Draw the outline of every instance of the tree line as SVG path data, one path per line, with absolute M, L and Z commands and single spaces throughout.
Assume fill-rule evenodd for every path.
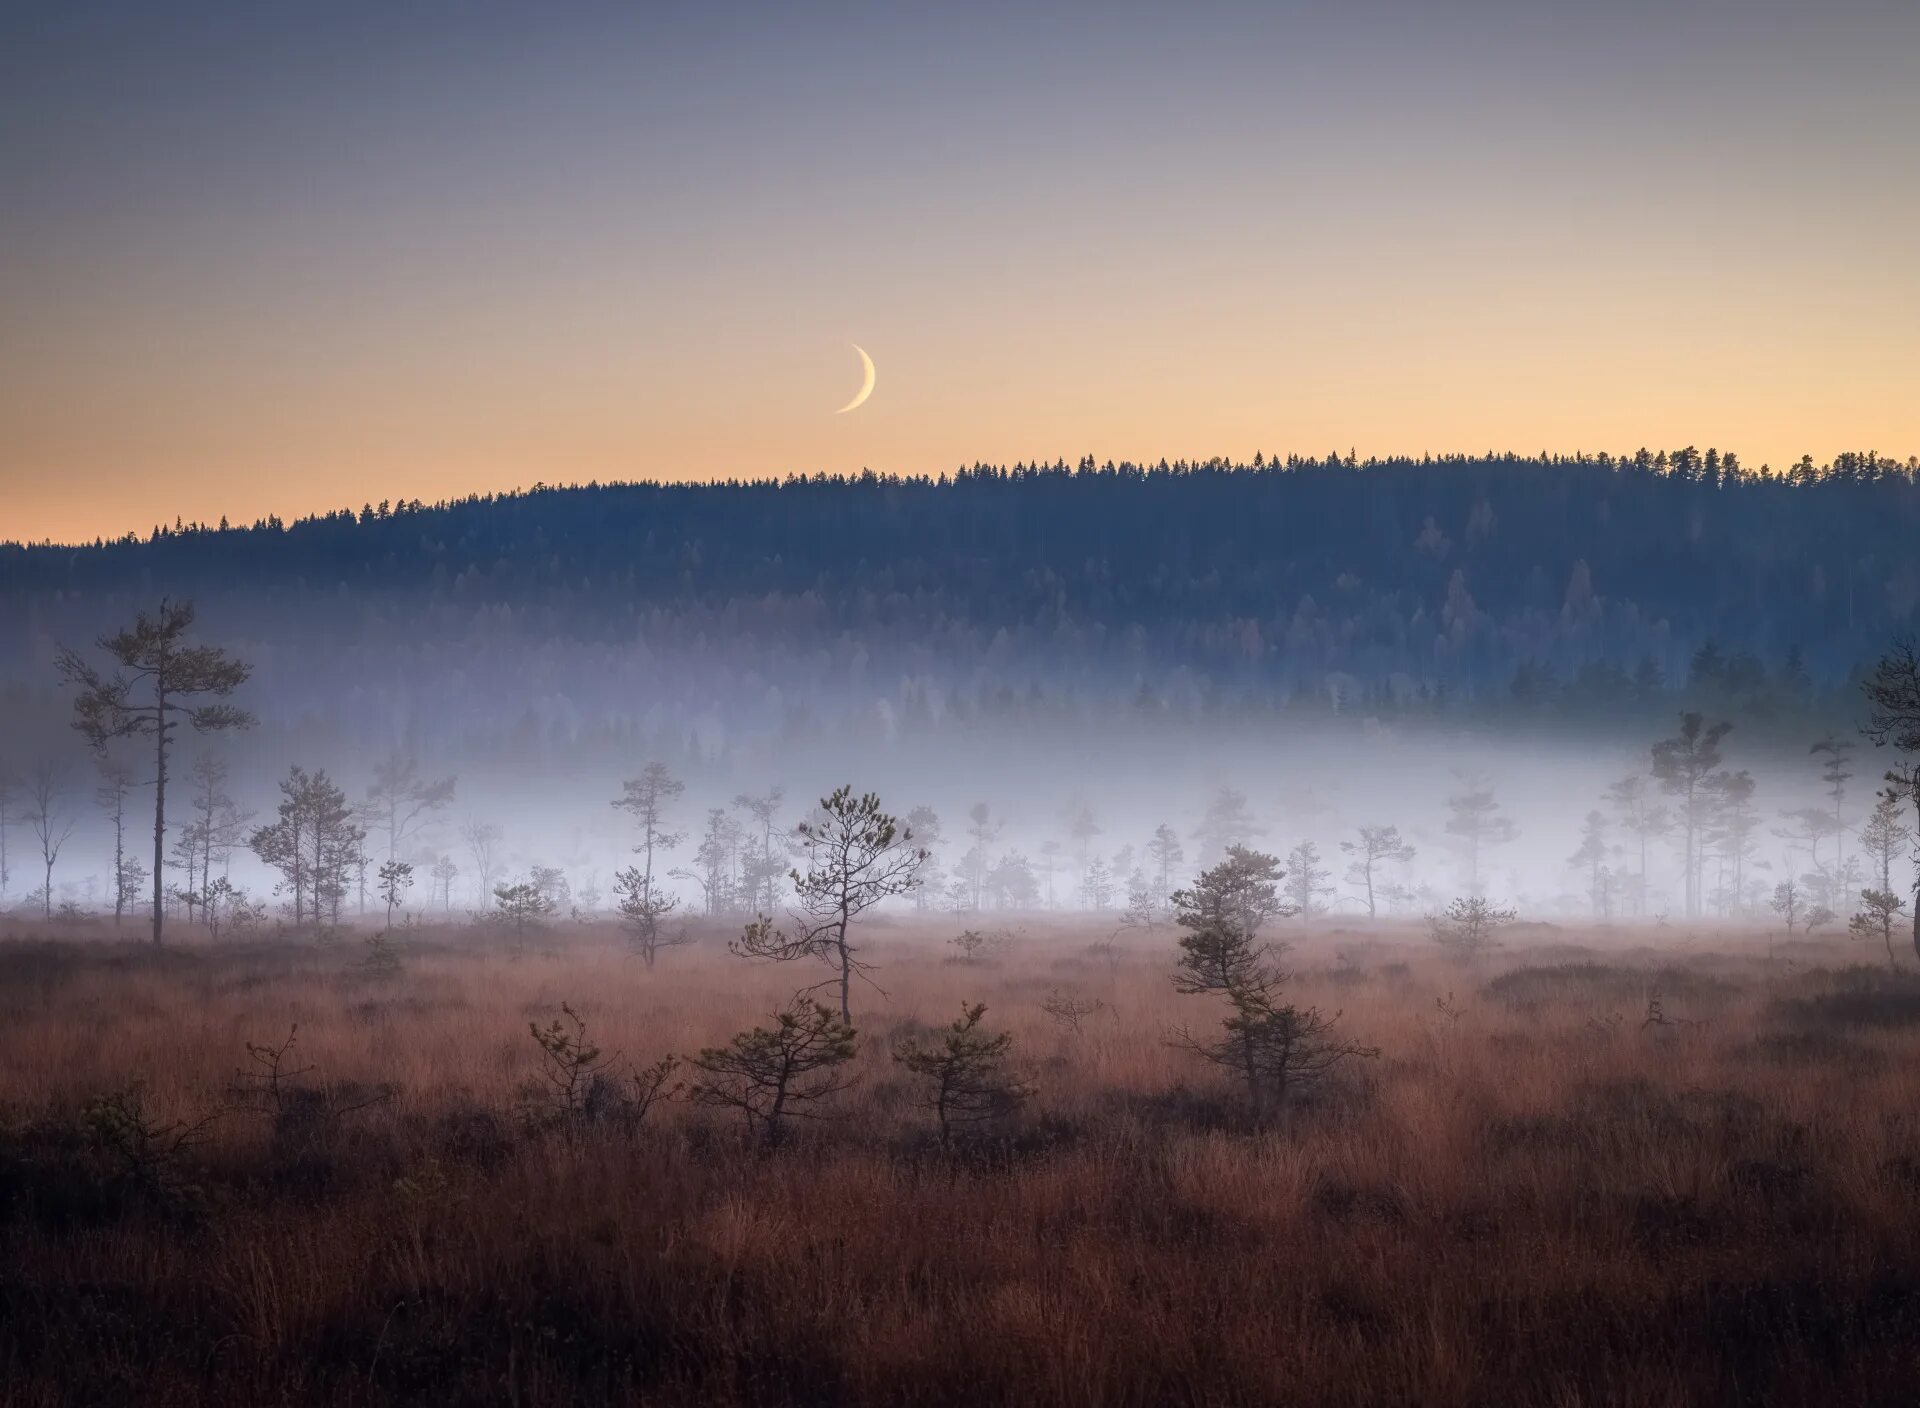
M 371 681 L 443 728 L 518 747 L 659 751 L 646 718 L 715 716 L 734 732 L 871 719 L 912 737 L 1072 712 L 1209 718 L 1236 711 L 1648 724 L 1682 707 L 1740 715 L 1744 728 L 1801 731 L 1852 706 L 1858 671 L 1920 610 L 1920 569 L 1903 549 L 1920 524 L 1912 464 L 1862 454 L 1764 475 L 1713 451 L 1620 456 L 1258 461 L 1250 464 L 974 466 L 949 476 L 691 486 L 633 484 L 555 488 L 434 505 L 390 504 L 290 523 L 160 529 L 146 538 L 72 548 L 0 547 L 0 668 L 25 676 L 49 639 L 73 635 L 163 588 L 219 614 L 237 651 L 254 663 L 253 694 L 269 734 L 289 703 L 320 711 L 353 738 L 391 720 L 360 688 Z M 30 693 L 11 704 L 25 729 L 45 705 Z M 769 706 L 766 683 L 811 706 Z M 449 688 L 453 673 L 489 681 L 487 690 Z

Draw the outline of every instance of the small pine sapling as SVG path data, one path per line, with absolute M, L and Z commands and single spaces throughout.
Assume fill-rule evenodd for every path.
M 1042 1011 L 1060 1026 L 1075 1035 L 1081 1035 L 1083 1020 L 1103 1010 L 1105 1005 L 1100 999 L 1080 998 L 1055 992 L 1050 994 L 1041 1004 Z
M 821 1117 L 821 1108 L 831 1097 L 852 1086 L 856 1078 L 842 1069 L 856 1054 L 856 1031 L 830 1008 L 799 994 L 784 1009 L 774 1014 L 772 1027 L 756 1027 L 735 1035 L 725 1047 L 703 1049 L 687 1063 L 699 1073 L 688 1088 L 688 1098 L 697 1105 L 739 1110 L 752 1133 L 768 1146 L 778 1143 L 790 1118 Z
M 1428 921 L 1434 942 L 1450 957 L 1457 961 L 1468 962 L 1479 958 L 1497 945 L 1496 930 L 1516 920 L 1516 911 L 1497 907 L 1482 896 L 1472 895 L 1454 899 L 1440 915 L 1430 915 Z
M 984 1003 L 963 1006 L 961 1016 L 930 1043 L 903 1039 L 892 1051 L 893 1059 L 923 1081 L 917 1104 L 935 1114 L 942 1147 L 950 1147 L 957 1128 L 973 1126 L 1016 1110 L 1031 1094 L 1031 1087 L 1008 1069 L 1007 1058 L 1013 1042 L 1010 1033 L 989 1034 L 979 1025 L 986 1010 Z

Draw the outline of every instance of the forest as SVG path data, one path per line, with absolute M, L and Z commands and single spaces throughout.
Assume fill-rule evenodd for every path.
M 1803 730 L 1808 716 L 1850 707 L 1852 680 L 1920 606 L 1920 573 L 1905 550 L 1920 525 L 1919 465 L 1855 453 L 1777 473 L 1688 449 L 1660 454 L 1223 463 L 976 466 L 931 478 L 798 476 L 775 483 L 576 485 L 430 505 L 400 500 L 288 523 L 157 526 L 148 537 L 80 545 L 0 545 L 0 668 L 15 729 L 59 726 L 42 666 L 53 648 L 163 594 L 193 600 L 255 667 L 256 705 L 266 731 L 329 730 L 354 747 L 457 733 L 477 746 L 662 752 L 690 728 L 733 741 L 801 730 L 947 731 L 1040 717 L 1109 718 L 1146 710 L 1183 719 L 1278 713 L 1638 727 L 1690 706 Z

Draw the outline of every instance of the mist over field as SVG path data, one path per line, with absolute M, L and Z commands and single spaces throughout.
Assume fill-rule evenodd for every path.
M 1279 854 L 1311 841 L 1330 868 L 1328 906 L 1352 914 L 1364 903 L 1338 850 L 1362 826 L 1397 826 L 1417 853 L 1395 872 L 1395 912 L 1423 913 L 1472 884 L 1539 916 L 1687 917 L 1678 835 L 1629 836 L 1610 787 L 1649 771 L 1650 751 L 1689 711 L 1728 725 L 1724 769 L 1753 781 L 1700 913 L 1761 918 L 1775 883 L 1823 866 L 1822 838 L 1791 818 L 1826 806 L 1843 832 L 1865 820 L 1884 763 L 1860 737 L 1859 676 L 1920 603 L 1920 577 L 1902 549 L 1916 523 L 1913 466 L 1854 454 L 1780 474 L 1693 451 L 1613 457 L 986 467 L 928 480 L 881 477 L 697 487 L 593 486 L 447 504 L 387 503 L 298 523 L 158 529 L 144 540 L 0 549 L 1 633 L 12 775 L 54 764 L 74 834 L 55 875 L 56 901 L 96 907 L 108 890 L 109 842 L 52 658 L 163 596 L 194 602 L 203 629 L 252 666 L 245 699 L 257 727 L 184 745 L 223 762 L 234 807 L 260 818 L 289 766 L 323 771 L 358 802 L 382 760 L 459 781 L 411 837 L 407 860 L 460 866 L 440 907 L 483 910 L 491 901 L 458 835 L 471 822 L 498 827 L 497 878 L 557 867 L 573 889 L 604 897 L 633 840 L 613 803 L 624 780 L 658 761 L 686 788 L 674 805 L 681 869 L 704 841 L 737 852 L 738 798 L 780 790 L 782 829 L 843 782 L 937 817 L 938 909 L 969 848 L 967 813 L 989 808 L 986 863 L 1003 881 L 978 898 L 997 908 L 1119 909 L 1156 827 L 1170 826 L 1186 850 L 1176 882 L 1233 838 Z M 1509 836 L 1469 863 L 1448 799 L 1489 788 Z M 671 888 L 702 909 L 746 908 L 710 867 Z M 1594 811 L 1602 815 L 1610 894 L 1596 898 L 1593 864 L 1575 858 Z M 1810 746 L 1831 735 L 1851 754 L 1837 801 Z M 222 871 L 263 896 L 275 878 L 240 844 Z M 1114 871 L 1106 901 L 1082 893 L 1092 859 Z M 1223 788 L 1243 799 L 1244 817 L 1209 824 Z

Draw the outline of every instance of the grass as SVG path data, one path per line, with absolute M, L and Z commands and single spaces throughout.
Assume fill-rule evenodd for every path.
M 1537 953 L 1517 941 L 1477 968 L 1449 965 L 1413 930 L 1295 934 L 1298 997 L 1342 1014 L 1342 1031 L 1382 1051 L 1256 1125 L 1231 1087 L 1162 1040 L 1213 1007 L 1170 988 L 1171 935 L 1123 937 L 1111 956 L 1089 946 L 1106 932 L 1040 921 L 994 962 L 952 962 L 948 927 L 875 926 L 878 991 L 856 992 L 860 1085 L 777 1150 L 753 1148 L 735 1123 L 677 1102 L 571 1133 L 532 1130 L 518 1113 L 540 1057 L 527 1029 L 572 1003 L 600 1045 L 635 1066 L 725 1040 L 822 973 L 735 960 L 717 931 L 648 972 L 600 928 L 550 930 L 538 952 L 515 958 L 506 935 L 427 929 L 408 939 L 398 976 L 369 976 L 361 943 L 286 939 L 153 951 L 107 938 L 0 941 L 0 1403 L 36 1404 L 523 1403 L 1611 1405 L 1911 1403 L 1920 1385 L 1920 1038 L 1912 981 L 1863 968 L 1844 937 L 1769 959 L 1765 935 L 1730 931 L 1648 946 L 1646 933 L 1554 930 Z M 1038 1092 L 1013 1119 L 946 1153 L 887 1052 L 895 1035 L 942 1026 L 981 1000 Z M 297 1023 L 300 1097 L 227 1109 L 248 1042 L 278 1044 Z M 99 1100 L 130 1089 L 162 1152 L 136 1173 Z M 1100 1000 L 1077 1035 L 1043 1011 L 1053 993 Z M 165 1145 L 218 1111 L 176 1154 Z

